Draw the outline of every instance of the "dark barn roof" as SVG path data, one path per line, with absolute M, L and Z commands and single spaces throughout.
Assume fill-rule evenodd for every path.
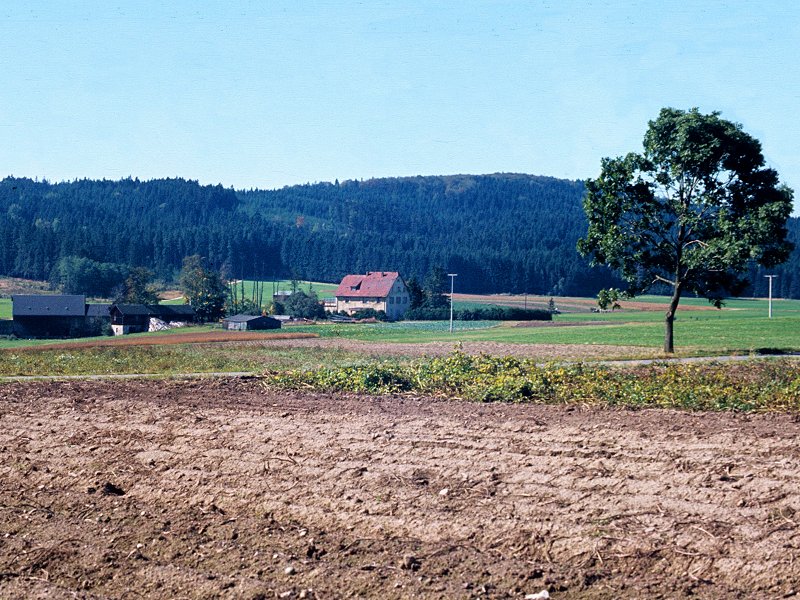
M 110 317 L 111 304 L 86 304 L 86 317 L 103 317 L 107 318 Z
M 196 314 L 193 308 L 189 305 L 155 305 L 133 304 L 114 304 L 113 308 L 124 316 L 139 316 L 154 317 L 167 320 L 182 320 L 193 319 Z
M 12 317 L 19 317 L 85 317 L 85 296 L 81 295 L 12 295 Z
M 229 325 L 236 324 L 233 328 L 240 329 L 244 326 L 247 329 L 279 329 L 282 323 L 277 319 L 270 316 L 254 315 L 238 314 L 223 318 L 223 327 L 228 328 Z
M 223 320 L 230 322 L 248 322 L 259 319 L 266 318 L 259 315 L 251 315 L 240 314 L 227 317 Z
M 114 304 L 111 309 L 117 311 L 123 315 L 130 316 L 149 316 L 151 312 L 147 305 L 140 304 Z
M 153 315 L 162 318 L 169 318 L 173 319 L 186 318 L 194 318 L 197 314 L 191 305 L 158 305 L 149 307 L 153 310 Z

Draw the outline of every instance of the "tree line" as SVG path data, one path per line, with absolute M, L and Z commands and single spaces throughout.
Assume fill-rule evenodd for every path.
M 585 190 L 582 182 L 519 174 L 393 178 L 309 184 L 273 190 L 237 190 L 179 179 L 80 180 L 57 183 L 10 177 L 0 181 L 0 275 L 49 280 L 67 289 L 81 272 L 93 273 L 84 277 L 103 296 L 124 283 L 133 268 L 146 268 L 164 282 L 177 281 L 184 257 L 199 255 L 225 279 L 268 279 L 289 278 L 336 282 L 345 274 L 379 270 L 397 270 L 406 278 L 423 279 L 435 265 L 458 274 L 457 291 L 478 293 L 505 292 L 557 295 L 594 295 L 601 289 L 620 285 L 621 281 L 606 267 L 593 267 L 575 251 L 576 242 L 588 229 L 581 203 Z M 775 296 L 800 298 L 800 255 L 796 249 L 786 263 L 776 268 Z M 753 266 L 750 273 L 752 284 L 743 294 L 766 295 L 766 272 Z M 789 239 L 799 246 L 800 226 L 797 218 L 789 219 Z

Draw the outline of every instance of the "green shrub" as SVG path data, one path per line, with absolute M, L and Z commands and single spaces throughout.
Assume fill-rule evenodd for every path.
M 618 406 L 633 408 L 654 407 L 696 410 L 800 411 L 800 364 L 790 361 L 760 361 L 732 364 L 657 364 L 634 368 L 615 368 L 598 365 L 538 365 L 531 360 L 512 357 L 470 356 L 458 350 L 444 357 L 427 358 L 406 364 L 378 362 L 353 366 L 267 374 L 267 383 L 292 388 L 307 388 L 377 394 L 408 392 L 489 402 L 573 403 Z
M 379 321 L 387 321 L 388 317 L 385 311 L 381 310 L 376 310 L 372 308 L 365 308 L 356 311 L 352 314 L 352 318 L 359 320 L 364 319 L 375 319 Z
M 455 310 L 453 314 L 454 320 L 465 321 L 513 321 L 552 320 L 552 313 L 546 310 L 536 309 L 527 309 L 515 307 L 508 307 L 494 306 L 482 308 Z M 449 308 L 431 308 L 423 306 L 406 312 L 404 316 L 405 320 L 449 320 L 450 316 Z
M 433 321 L 442 320 L 448 320 L 450 315 L 449 308 L 441 308 L 443 307 L 434 308 L 424 306 L 406 311 L 404 317 L 405 320 Z

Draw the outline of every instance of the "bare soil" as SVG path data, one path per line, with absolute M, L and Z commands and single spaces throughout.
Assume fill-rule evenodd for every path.
M 553 598 L 781 598 L 800 593 L 800 424 L 796 415 L 699 414 L 522 405 L 488 405 L 410 397 L 381 398 L 273 391 L 254 378 L 200 380 L 17 383 L 0 385 L 0 594 L 2 598 L 517 598 L 547 589 Z
M 276 333 L 228 331 L 194 332 L 190 329 L 183 332 L 156 336 L 99 338 L 84 342 L 57 342 L 28 347 L 25 351 L 84 348 L 114 346 L 158 346 L 182 344 L 207 344 L 248 347 L 255 346 L 282 348 L 305 348 L 336 349 L 375 357 L 396 356 L 403 357 L 442 356 L 451 352 L 457 347 L 455 342 L 401 343 L 387 343 L 375 341 L 364 341 L 345 338 L 320 338 L 316 333 Z M 588 344 L 530 344 L 491 342 L 473 342 L 465 341 L 457 346 L 466 353 L 476 355 L 481 353 L 497 355 L 533 358 L 541 360 L 598 360 L 631 357 L 659 357 L 664 355 L 658 350 L 632 346 L 612 346 Z
M 316 338 L 318 334 L 308 333 L 266 333 L 255 331 L 193 331 L 190 327 L 186 332 L 172 333 L 143 337 L 131 337 L 125 336 L 98 338 L 83 342 L 60 342 L 31 346 L 29 350 L 42 350 L 65 349 L 119 346 L 157 346 L 198 343 L 246 342 L 276 340 L 297 340 L 307 338 Z

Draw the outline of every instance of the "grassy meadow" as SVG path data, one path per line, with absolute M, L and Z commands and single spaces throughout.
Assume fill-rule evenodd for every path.
M 316 292 L 319 298 L 332 297 L 339 284 L 315 282 L 297 281 L 297 289 L 307 293 L 311 291 Z M 263 294 L 265 305 L 270 303 L 273 292 L 286 291 L 291 291 L 292 287 L 292 280 L 278 280 L 276 281 L 268 281 L 258 282 L 258 284 L 263 290 Z M 240 295 L 243 286 L 245 298 L 252 298 L 256 282 L 249 280 L 244 280 L 239 282 L 237 291 Z
M 567 344 L 628 346 L 631 358 L 652 356 L 663 344 L 663 306 L 666 299 L 659 297 L 641 297 L 637 307 L 612 312 L 592 313 L 585 298 L 583 310 L 555 315 L 553 322 L 524 323 L 481 321 L 455 321 L 452 334 L 447 321 L 347 324 L 323 323 L 285 328 L 289 331 L 313 333 L 323 338 L 341 338 L 380 343 L 475 342 L 563 345 Z M 232 371 L 259 371 L 287 367 L 315 368 L 364 362 L 363 355 L 326 348 L 266 349 L 257 345 L 241 346 L 225 344 L 184 344 L 173 346 L 78 348 L 69 351 L 46 348 L 55 340 L 20 340 L 0 338 L 0 377 L 20 375 L 73 375 L 91 373 L 164 373 Z M 767 318 L 767 301 L 758 299 L 731 299 L 722 310 L 712 309 L 704 299 L 683 299 L 675 325 L 676 356 L 721 355 L 800 351 L 800 300 L 773 300 L 773 319 Z M 10 299 L 0 299 L 0 317 L 11 318 Z M 314 283 L 311 289 L 329 294 L 336 286 Z M 86 342 L 92 339 L 54 341 L 58 343 Z M 245 282 L 245 293 L 252 293 L 252 282 Z M 158 337 L 163 332 L 132 336 Z M 479 304 L 490 304 L 495 297 L 487 297 Z M 272 283 L 266 283 L 265 294 L 272 292 Z M 213 326 L 203 326 L 191 331 L 211 330 Z M 291 282 L 281 282 L 280 289 L 288 289 Z M 308 289 L 306 281 L 299 289 Z M 460 303 L 465 307 L 478 304 Z
M 449 334 L 449 322 L 432 322 L 376 324 L 340 324 L 308 327 L 301 330 L 317 332 L 324 337 L 343 337 L 368 341 L 404 343 L 443 341 L 477 341 L 534 344 L 585 344 L 630 346 L 646 348 L 659 348 L 663 345 L 664 327 L 663 310 L 625 310 L 605 313 L 578 312 L 555 315 L 552 323 L 528 325 L 514 322 L 454 322 L 454 332 Z M 732 299 L 720 310 L 710 308 L 707 301 L 691 298 L 684 301 L 675 323 L 675 345 L 679 355 L 738 354 L 755 352 L 765 349 L 800 351 L 800 300 L 773 300 L 773 319 L 767 317 L 767 300 Z M 642 297 L 638 301 L 652 303 L 655 309 L 666 300 L 656 297 Z M 703 310 L 690 310 L 685 307 L 697 307 Z

